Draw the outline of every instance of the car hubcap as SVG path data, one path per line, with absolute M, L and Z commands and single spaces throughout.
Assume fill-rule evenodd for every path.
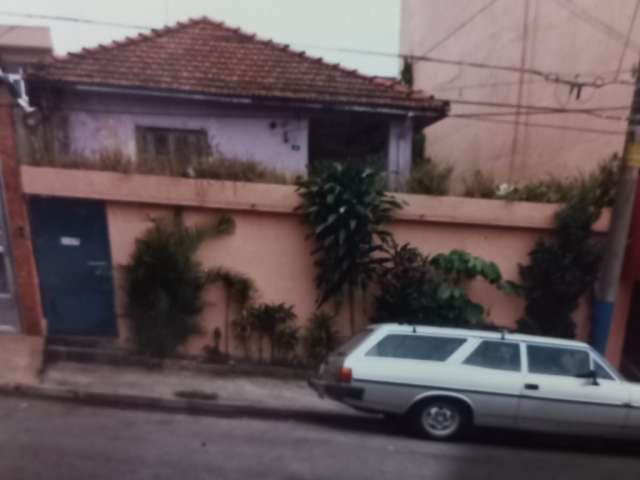
M 434 404 L 427 407 L 424 412 L 422 421 L 425 428 L 431 434 L 438 436 L 445 436 L 454 432 L 457 428 L 460 420 L 458 413 L 447 405 Z

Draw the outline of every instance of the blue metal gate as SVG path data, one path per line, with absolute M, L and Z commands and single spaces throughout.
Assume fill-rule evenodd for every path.
M 44 312 L 48 323 L 48 334 L 55 335 L 116 336 L 112 274 L 112 269 L 104 204 L 100 202 L 53 198 L 31 197 L 30 208 L 32 234 Z

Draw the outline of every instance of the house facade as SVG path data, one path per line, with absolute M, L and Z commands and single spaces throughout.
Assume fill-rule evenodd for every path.
M 478 170 L 502 183 L 516 183 L 534 179 L 561 178 L 589 171 L 623 147 L 627 116 L 633 92 L 633 73 L 640 50 L 640 21 L 635 20 L 636 1 L 560 0 L 554 1 L 508 0 L 484 1 L 402 0 L 400 51 L 405 54 L 454 61 L 448 64 L 416 59 L 413 63 L 413 86 L 450 100 L 452 104 L 451 117 L 426 131 L 426 154 L 436 161 L 454 166 L 453 182 L 455 191 L 463 191 L 465 180 Z M 472 62 L 482 67 L 473 66 L 456 62 Z
M 28 77 L 29 94 L 50 131 L 48 149 L 58 155 L 79 155 L 92 157 L 115 149 L 135 162 L 146 157 L 158 162 L 212 155 L 253 162 L 291 176 L 307 172 L 314 164 L 327 160 L 364 162 L 387 170 L 390 186 L 401 190 L 410 171 L 412 134 L 446 116 L 448 104 L 429 96 L 418 94 L 396 83 L 365 76 L 243 32 L 203 18 L 53 60 L 31 71 Z

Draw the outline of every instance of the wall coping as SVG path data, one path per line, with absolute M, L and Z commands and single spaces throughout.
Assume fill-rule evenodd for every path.
M 230 210 L 250 211 L 293 215 L 299 200 L 294 186 L 213 180 L 178 178 L 174 177 L 46 167 L 22 166 L 21 171 L 24 192 L 28 195 L 91 199 L 113 202 Z M 553 227 L 553 216 L 560 205 L 554 204 L 466 198 L 462 197 L 395 194 L 405 207 L 394 215 L 397 221 L 457 224 L 547 230 Z M 606 232 L 610 221 L 610 209 L 606 209 L 594 227 L 595 232 Z

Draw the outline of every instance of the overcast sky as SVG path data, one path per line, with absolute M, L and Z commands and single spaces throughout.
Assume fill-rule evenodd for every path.
M 154 26 L 158 27 L 191 17 L 204 15 L 284 43 L 290 43 L 292 47 L 310 45 L 364 49 L 377 51 L 398 52 L 399 39 L 400 0 L 147 0 L 21 0 L 2 3 L 0 10 L 6 12 L 75 17 L 111 22 Z M 0 24 L 48 25 L 51 29 L 55 51 L 59 54 L 134 34 L 139 30 L 59 21 L 14 17 L 0 14 Z M 350 54 L 305 48 L 310 53 L 369 74 L 384 75 L 397 75 L 398 63 L 395 59 Z

